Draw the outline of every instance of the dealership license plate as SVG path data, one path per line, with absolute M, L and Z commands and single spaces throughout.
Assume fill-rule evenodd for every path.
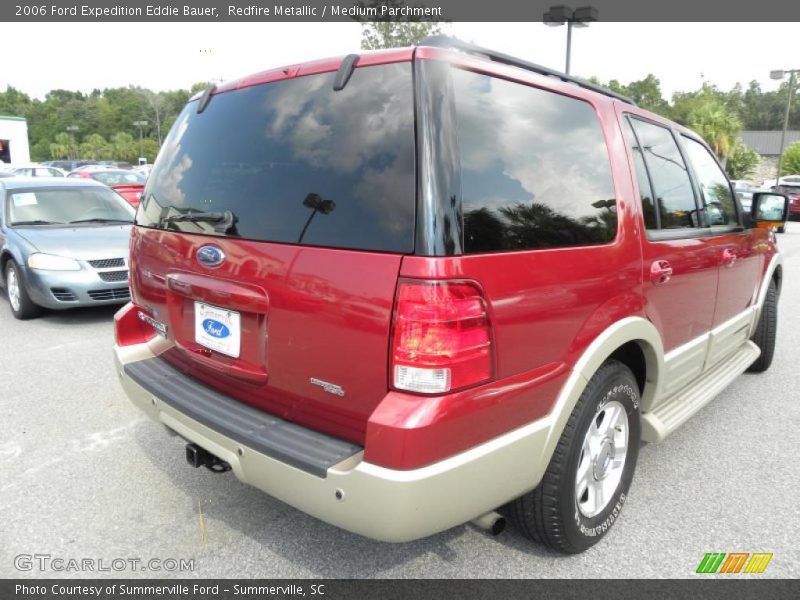
M 195 341 L 202 346 L 234 358 L 238 358 L 240 354 L 241 336 L 241 313 L 195 301 Z

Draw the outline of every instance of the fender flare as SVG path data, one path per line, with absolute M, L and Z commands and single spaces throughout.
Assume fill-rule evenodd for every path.
M 568 420 L 588 382 L 603 363 L 619 348 L 629 342 L 637 343 L 644 354 L 647 374 L 642 399 L 642 407 L 648 407 L 659 394 L 662 384 L 660 374 L 664 372 L 664 351 L 661 336 L 653 323 L 643 317 L 631 316 L 615 322 L 594 339 L 575 364 L 568 378 L 561 390 L 551 411 L 544 419 L 549 421 L 548 434 L 543 450 L 540 464 L 548 465 Z

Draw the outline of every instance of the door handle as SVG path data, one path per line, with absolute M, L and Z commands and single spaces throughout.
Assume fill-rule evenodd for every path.
M 737 259 L 737 254 L 732 250 L 727 248 L 722 251 L 722 265 L 728 268 L 732 267 L 735 263 Z
M 667 283 L 672 278 L 673 270 L 669 262 L 665 260 L 659 260 L 651 263 L 650 274 L 650 279 L 653 284 L 660 285 Z

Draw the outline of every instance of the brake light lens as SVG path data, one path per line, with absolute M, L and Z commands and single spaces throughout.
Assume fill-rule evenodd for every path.
M 140 316 L 143 312 L 138 307 L 131 303 L 127 303 L 114 315 L 115 327 L 115 336 L 117 345 L 121 347 L 138 344 L 146 342 L 155 337 L 156 333 L 155 329 L 142 320 Z
M 395 389 L 420 393 L 443 393 L 485 382 L 492 377 L 493 366 L 492 345 L 490 322 L 485 300 L 477 285 L 463 282 L 431 281 L 400 281 L 395 308 L 392 359 L 393 385 Z

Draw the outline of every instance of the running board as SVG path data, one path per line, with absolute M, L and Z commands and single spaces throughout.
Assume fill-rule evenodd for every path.
M 760 350 L 753 342 L 748 340 L 737 351 L 688 385 L 685 390 L 676 394 L 652 411 L 642 415 L 642 440 L 649 442 L 661 442 L 715 397 L 754 362 L 760 356 Z

